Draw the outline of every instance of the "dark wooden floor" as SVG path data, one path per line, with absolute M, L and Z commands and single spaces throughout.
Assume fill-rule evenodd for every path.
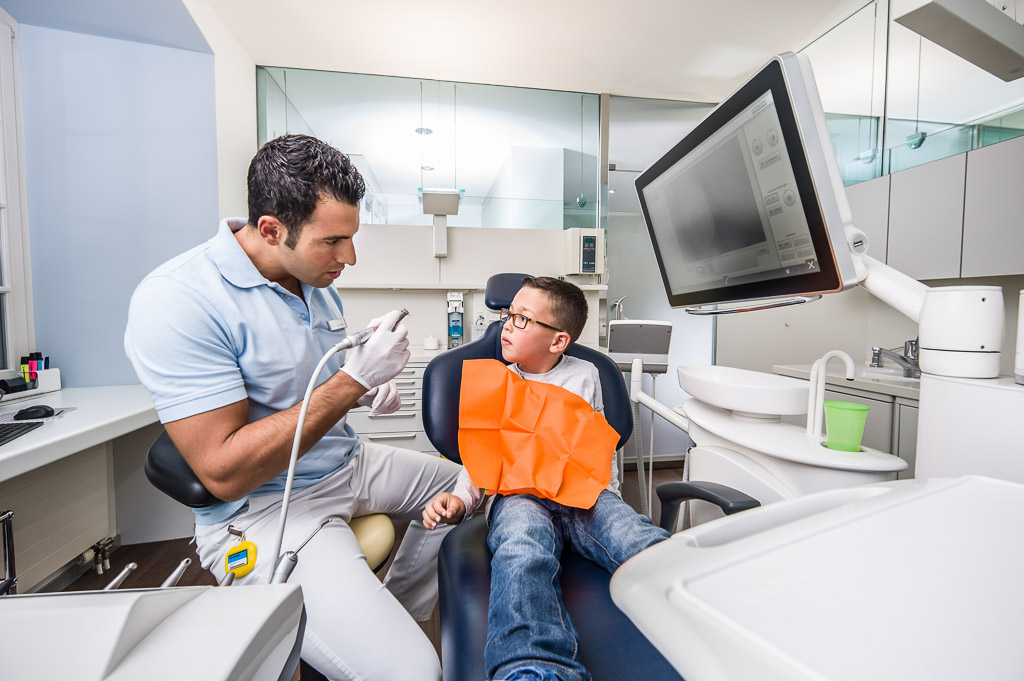
M 90 571 L 68 586 L 64 591 L 96 590 L 103 589 L 129 563 L 134 562 L 139 566 L 125 579 L 120 588 L 143 588 L 158 587 L 184 558 L 190 558 L 192 562 L 179 582 L 179 586 L 214 585 L 216 581 L 211 574 L 202 569 L 190 539 L 181 539 L 124 546 L 112 552 L 110 556 L 110 568 L 100 575 Z M 639 512 L 641 506 L 636 471 L 627 470 L 622 486 L 623 499 Z M 438 613 L 436 609 L 431 619 L 421 625 L 440 655 L 440 629 Z M 682 468 L 663 468 L 654 470 L 654 484 L 682 479 Z M 660 514 L 660 504 L 655 493 L 653 501 L 652 517 L 657 521 Z M 398 524 L 396 528 L 396 547 L 405 532 L 407 524 Z M 395 552 L 376 574 L 381 577 L 386 573 Z

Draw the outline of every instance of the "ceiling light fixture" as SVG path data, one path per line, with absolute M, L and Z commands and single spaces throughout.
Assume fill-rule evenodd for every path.
M 420 127 L 415 129 L 415 133 L 421 135 L 429 135 L 433 133 L 432 129 L 424 127 Z
M 997 3 L 984 0 L 932 0 L 901 16 L 895 17 L 895 21 L 1008 83 L 1024 76 L 1024 29 L 1018 21 L 1004 13 L 999 8 L 1011 3 Z
M 432 171 L 436 169 L 432 166 L 428 165 L 422 165 L 420 170 L 427 171 Z

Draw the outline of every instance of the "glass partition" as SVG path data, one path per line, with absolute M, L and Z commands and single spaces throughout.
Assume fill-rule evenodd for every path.
M 257 93 L 260 143 L 286 132 L 301 132 L 322 138 L 349 154 L 366 179 L 368 191 L 361 210 L 362 222 L 431 225 L 433 216 L 424 215 L 419 197 L 421 189 L 464 189 L 458 215 L 448 216 L 448 225 L 546 229 L 598 226 L 599 96 L 591 94 L 272 67 L 258 67 Z
M 1005 82 L 894 21 L 921 3 L 917 0 L 875 0 L 802 50 L 811 59 L 843 181 L 848 185 L 1024 135 L 1024 79 Z
M 885 110 L 886 60 L 886 35 L 888 19 L 888 2 L 876 0 L 869 3 L 846 20 L 807 46 L 802 52 L 807 55 L 811 62 L 844 185 L 848 185 L 877 177 L 882 173 L 883 130 L 880 124 Z

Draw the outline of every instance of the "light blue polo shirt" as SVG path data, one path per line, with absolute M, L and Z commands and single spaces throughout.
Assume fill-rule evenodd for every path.
M 125 350 L 142 384 L 150 391 L 161 422 L 167 423 L 248 399 L 250 423 L 296 405 L 303 397 L 308 381 L 323 354 L 347 335 L 340 298 L 334 287 L 316 288 L 302 283 L 305 301 L 262 276 L 232 234 L 245 226 L 246 219 L 223 219 L 214 238 L 158 267 L 139 284 L 131 299 L 125 339 Z M 312 485 L 347 464 L 360 441 L 343 418 L 297 462 L 294 483 L 296 489 Z M 195 510 L 198 524 L 214 524 L 229 518 L 246 503 L 244 499 Z M 253 496 L 280 492 L 284 489 L 286 470 L 253 492 Z M 345 353 L 334 354 L 318 379 L 318 386 L 340 368 Z

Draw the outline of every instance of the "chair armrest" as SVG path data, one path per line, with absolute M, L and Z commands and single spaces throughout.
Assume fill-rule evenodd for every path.
M 759 501 L 733 488 L 718 483 L 695 481 L 687 482 L 671 482 L 659 484 L 656 490 L 661 503 L 661 513 L 660 526 L 669 532 L 673 531 L 681 502 L 685 500 L 699 500 L 717 504 L 727 516 L 728 515 L 760 506 Z

